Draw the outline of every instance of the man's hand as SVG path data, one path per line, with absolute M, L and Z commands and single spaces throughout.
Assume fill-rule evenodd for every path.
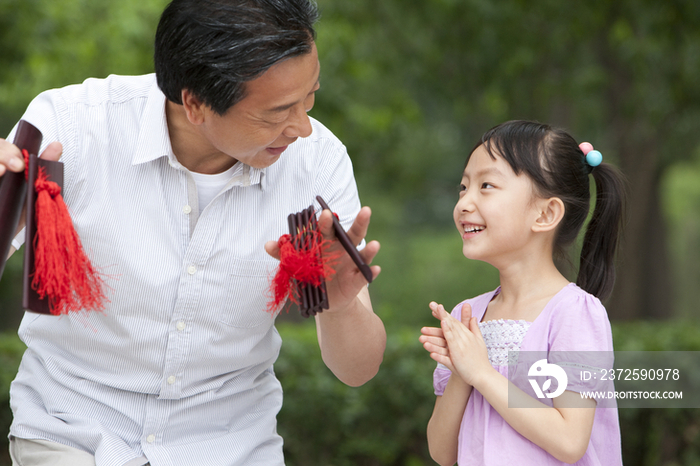
M 7 171 L 16 172 L 20 172 L 24 170 L 25 166 L 22 154 L 19 148 L 15 145 L 3 139 L 0 139 L 0 176 L 4 175 Z M 62 153 L 62 146 L 60 142 L 56 141 L 48 145 L 40 157 L 45 160 L 54 161 L 58 161 Z M 24 228 L 25 220 L 24 212 L 20 217 L 20 221 L 18 227 L 15 232 L 15 236 Z M 11 249 L 10 255 L 14 252 L 14 248 Z
M 317 336 L 323 361 L 339 380 L 351 386 L 359 386 L 371 379 L 377 372 L 382 361 L 386 343 L 386 332 L 380 318 L 373 312 L 366 279 L 335 237 L 330 210 L 324 210 L 319 219 L 319 228 L 325 239 L 334 240 L 330 249 L 341 253 L 338 263 L 334 266 L 336 273 L 326 284 L 330 308 L 316 315 Z M 372 211 L 367 207 L 363 207 L 347 233 L 353 244 L 358 245 L 366 234 Z M 369 265 L 381 247 L 377 241 L 370 241 L 360 253 L 365 262 Z M 279 259 L 279 249 L 277 241 L 269 241 L 265 246 L 267 252 L 272 256 Z M 373 278 L 379 275 L 381 269 L 377 266 L 371 266 Z
M 25 169 L 24 158 L 19 148 L 15 145 L 4 139 L 0 138 L 0 176 L 4 175 L 6 171 L 16 172 L 20 172 Z M 45 160 L 56 161 L 60 158 L 62 151 L 62 146 L 60 142 L 55 141 L 48 145 L 40 157 Z
M 357 296 L 360 291 L 367 285 L 367 281 L 337 239 L 333 228 L 332 213 L 328 210 L 323 210 L 319 219 L 319 227 L 324 239 L 334 240 L 330 251 L 341 251 L 340 259 L 335 266 L 336 274 L 326 285 L 329 298 L 330 310 L 333 311 L 345 309 Z M 370 220 L 372 210 L 368 207 L 363 207 L 360 211 L 347 233 L 353 245 L 358 245 L 366 235 Z M 370 265 L 380 248 L 380 244 L 376 241 L 370 241 L 359 253 L 365 263 Z M 370 267 L 373 279 L 377 277 L 381 271 L 380 267 L 375 265 Z
M 324 312 L 333 312 L 347 308 L 355 299 L 363 287 L 367 286 L 367 281 L 337 239 L 333 228 L 332 213 L 323 209 L 318 222 L 320 230 L 325 240 L 333 240 L 330 250 L 331 252 L 340 251 L 340 258 L 334 266 L 336 273 L 326 284 L 330 309 Z M 353 244 L 358 245 L 366 234 L 370 222 L 371 212 L 370 207 L 363 207 L 360 211 L 353 224 L 347 233 Z M 369 241 L 363 250 L 358 252 L 366 264 L 370 264 L 380 249 L 380 244 L 376 241 Z M 265 245 L 266 252 L 273 257 L 279 259 L 279 247 L 277 241 L 268 241 Z M 382 272 L 380 266 L 370 266 L 374 279 Z
M 0 138 L 0 176 L 4 175 L 5 171 L 19 172 L 24 169 L 24 163 L 22 154 L 18 147 L 6 140 Z

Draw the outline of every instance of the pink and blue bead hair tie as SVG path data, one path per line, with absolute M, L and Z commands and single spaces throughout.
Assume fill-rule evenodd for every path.
M 601 164 L 603 158 L 601 152 L 594 150 L 593 145 L 587 142 L 582 142 L 579 146 L 585 157 L 585 162 L 589 165 L 591 170 Z

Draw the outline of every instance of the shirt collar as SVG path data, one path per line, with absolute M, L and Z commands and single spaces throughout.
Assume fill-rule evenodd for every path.
M 140 121 L 139 128 L 140 128 L 135 151 L 132 160 L 132 165 L 136 165 L 152 161 L 161 157 L 166 156 L 170 158 L 172 162 L 176 162 L 170 141 L 165 112 L 165 104 L 166 100 L 165 96 L 159 88 L 154 75 L 153 80 Z
M 267 168 L 256 168 L 250 167 L 250 185 L 254 185 L 259 184 L 262 190 L 266 188 L 265 175 Z
M 178 169 L 185 169 L 174 156 L 170 140 L 165 110 L 166 98 L 158 86 L 154 75 L 154 77 L 140 122 L 140 130 L 135 151 L 132 160 L 132 166 L 153 161 L 161 157 L 168 157 L 170 165 Z M 249 182 L 244 185 L 254 185 L 258 184 L 265 190 L 264 176 L 266 168 L 259 169 L 247 166 L 249 174 Z

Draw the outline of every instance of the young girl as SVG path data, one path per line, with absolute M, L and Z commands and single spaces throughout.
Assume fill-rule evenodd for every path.
M 429 303 L 434 316 L 440 320 L 440 328 L 423 327 L 420 341 L 438 365 L 433 377 L 437 399 L 427 432 L 431 457 L 441 465 L 559 465 L 564 463 L 611 466 L 622 464 L 617 407 L 596 409 L 596 400 L 582 398 L 583 387 L 570 380 L 566 392 L 555 398 L 532 398 L 508 381 L 508 350 L 552 352 L 613 352 L 610 322 L 600 301 L 610 294 L 614 279 L 613 261 L 622 217 L 624 186 L 616 170 L 600 161 L 600 154 L 587 143 L 579 145 L 567 132 L 534 122 L 510 121 L 488 131 L 470 155 L 463 173 L 459 198 L 454 211 L 454 221 L 463 241 L 462 250 L 466 258 L 488 262 L 499 270 L 500 288 L 457 305 L 450 316 L 440 304 Z M 594 211 L 586 229 L 576 284 L 570 282 L 558 271 L 553 259 L 575 240 L 590 211 L 589 174 L 595 179 L 597 196 Z M 522 401 L 526 407 L 509 407 L 509 391 Z

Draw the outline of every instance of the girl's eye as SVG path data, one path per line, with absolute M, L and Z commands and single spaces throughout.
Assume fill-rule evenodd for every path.
M 461 184 L 460 183 L 459 188 L 460 192 L 465 191 L 467 190 L 465 189 L 467 189 L 465 185 Z
M 493 185 L 487 182 L 483 182 L 481 186 L 481 189 L 484 189 L 493 188 Z

